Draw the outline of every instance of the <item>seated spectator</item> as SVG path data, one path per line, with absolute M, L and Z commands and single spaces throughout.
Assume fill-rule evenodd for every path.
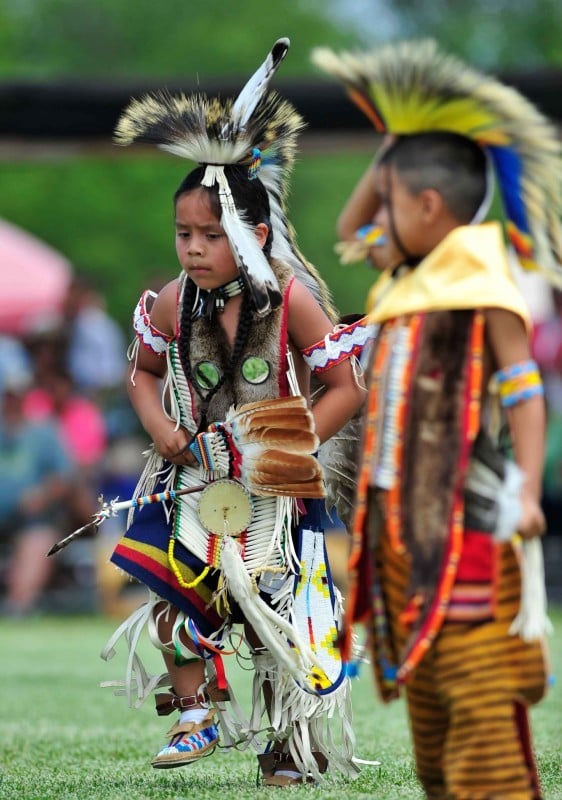
M 50 578 L 54 563 L 45 555 L 53 543 L 61 537 L 62 527 L 60 521 L 66 510 L 70 487 L 71 461 L 56 429 L 50 422 L 38 422 L 26 419 L 23 409 L 24 396 L 29 387 L 30 376 L 18 372 L 5 375 L 0 391 L 0 550 L 6 562 L 4 613 L 14 616 L 22 616 L 34 610 Z
M 0 391 L 7 376 L 22 375 L 24 379 L 29 375 L 30 367 L 30 359 L 26 349 L 20 340 L 12 336 L 4 334 L 0 334 Z
M 56 422 L 65 445 L 75 464 L 82 468 L 94 468 L 99 465 L 105 453 L 107 441 L 104 419 L 97 405 L 89 399 L 77 393 L 70 375 L 65 369 L 59 369 L 44 377 L 42 385 L 33 387 L 26 395 L 24 405 L 24 412 L 29 419 L 39 420 L 51 418 Z
M 67 340 L 67 365 L 70 373 L 80 391 L 93 395 L 122 388 L 126 369 L 126 342 L 123 332 L 115 320 L 107 313 L 103 297 L 84 276 L 76 276 L 72 282 L 68 291 L 64 308 Z
M 67 334 L 63 318 L 58 316 L 38 319 L 35 323 L 25 334 L 23 339 L 30 361 L 30 366 L 33 373 L 33 385 L 42 387 L 53 373 L 65 369 L 67 358 Z
M 56 426 L 63 443 L 73 463 L 73 488 L 67 508 L 68 514 L 68 525 L 72 530 L 87 523 L 98 507 L 97 498 L 100 491 L 101 469 L 107 446 L 106 423 L 100 408 L 93 400 L 81 395 L 76 391 L 71 376 L 64 369 L 60 368 L 43 377 L 42 385 L 33 387 L 26 395 L 24 402 L 24 413 L 31 420 L 51 420 Z

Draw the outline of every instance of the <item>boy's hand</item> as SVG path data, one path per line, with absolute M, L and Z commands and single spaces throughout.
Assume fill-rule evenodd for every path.
M 520 522 L 518 526 L 518 533 L 524 539 L 531 539 L 544 534 L 546 530 L 546 521 L 542 509 L 536 500 L 524 492 L 521 498 L 522 513 Z
M 160 455 L 172 463 L 182 466 L 189 465 L 194 467 L 198 463 L 194 456 L 189 449 L 191 438 L 186 430 L 181 427 L 176 431 L 174 424 L 168 422 L 168 424 L 162 426 L 157 433 L 152 436 L 155 448 Z

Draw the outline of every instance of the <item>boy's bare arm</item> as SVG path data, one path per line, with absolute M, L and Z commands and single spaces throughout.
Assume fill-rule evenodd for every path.
M 526 476 L 522 497 L 523 515 L 518 531 L 525 539 L 545 533 L 545 520 L 540 505 L 545 452 L 546 416 L 544 400 L 542 396 L 535 395 L 506 409 L 506 414 L 511 436 L 515 459 Z M 486 323 L 487 339 L 496 370 L 500 370 L 531 358 L 529 339 L 522 320 L 513 313 L 500 309 L 489 309 L 486 313 Z
M 155 355 L 141 346 L 135 363 L 130 365 L 127 384 L 128 394 L 132 405 L 143 427 L 152 440 L 158 453 L 173 463 L 182 464 L 193 463 L 194 457 L 186 449 L 192 438 L 182 426 L 176 430 L 175 422 L 167 417 L 162 406 L 162 381 L 166 373 L 166 359 Z M 168 335 L 173 335 L 175 324 L 177 281 L 173 281 L 162 290 L 156 299 L 150 314 L 152 324 L 159 330 Z
M 354 241 L 356 231 L 364 225 L 371 224 L 380 204 L 376 188 L 376 177 L 375 170 L 376 164 L 382 152 L 392 145 L 396 139 L 394 135 L 386 134 L 374 160 L 370 162 L 368 168 L 359 180 L 340 213 L 337 223 L 337 233 L 342 241 Z
M 348 241 L 354 240 L 356 231 L 365 224 L 371 223 L 378 208 L 378 201 L 375 189 L 375 172 L 373 163 L 370 163 L 366 171 L 359 180 L 339 215 L 337 223 L 337 233 L 341 240 Z

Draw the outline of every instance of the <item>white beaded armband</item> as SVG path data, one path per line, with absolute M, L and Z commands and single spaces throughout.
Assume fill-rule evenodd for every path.
M 332 368 L 347 359 L 354 357 L 359 359 L 364 348 L 375 336 L 376 326 L 368 323 L 366 316 L 349 325 L 338 325 L 320 341 L 300 351 L 305 362 L 313 372 L 320 373 Z
M 134 311 L 133 318 L 133 324 L 135 332 L 137 338 L 144 347 L 155 355 L 161 357 L 165 356 L 168 345 L 172 337 L 163 333 L 152 325 L 148 309 L 149 301 L 153 301 L 156 296 L 154 292 L 147 290 L 142 295 Z

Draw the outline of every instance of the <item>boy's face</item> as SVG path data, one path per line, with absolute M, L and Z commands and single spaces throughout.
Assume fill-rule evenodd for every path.
M 212 209 L 206 191 L 197 189 L 180 196 L 177 201 L 175 214 L 176 234 L 176 252 L 182 268 L 199 288 L 209 290 L 217 288 L 235 279 L 239 272 L 231 250 L 228 238 Z
M 388 241 L 389 264 L 395 265 L 403 261 L 405 256 L 423 256 L 427 253 L 422 215 L 423 209 L 423 201 L 421 196 L 412 194 L 403 182 L 394 168 L 390 165 L 383 164 L 376 168 L 376 190 L 380 205 L 373 220 L 383 229 Z

